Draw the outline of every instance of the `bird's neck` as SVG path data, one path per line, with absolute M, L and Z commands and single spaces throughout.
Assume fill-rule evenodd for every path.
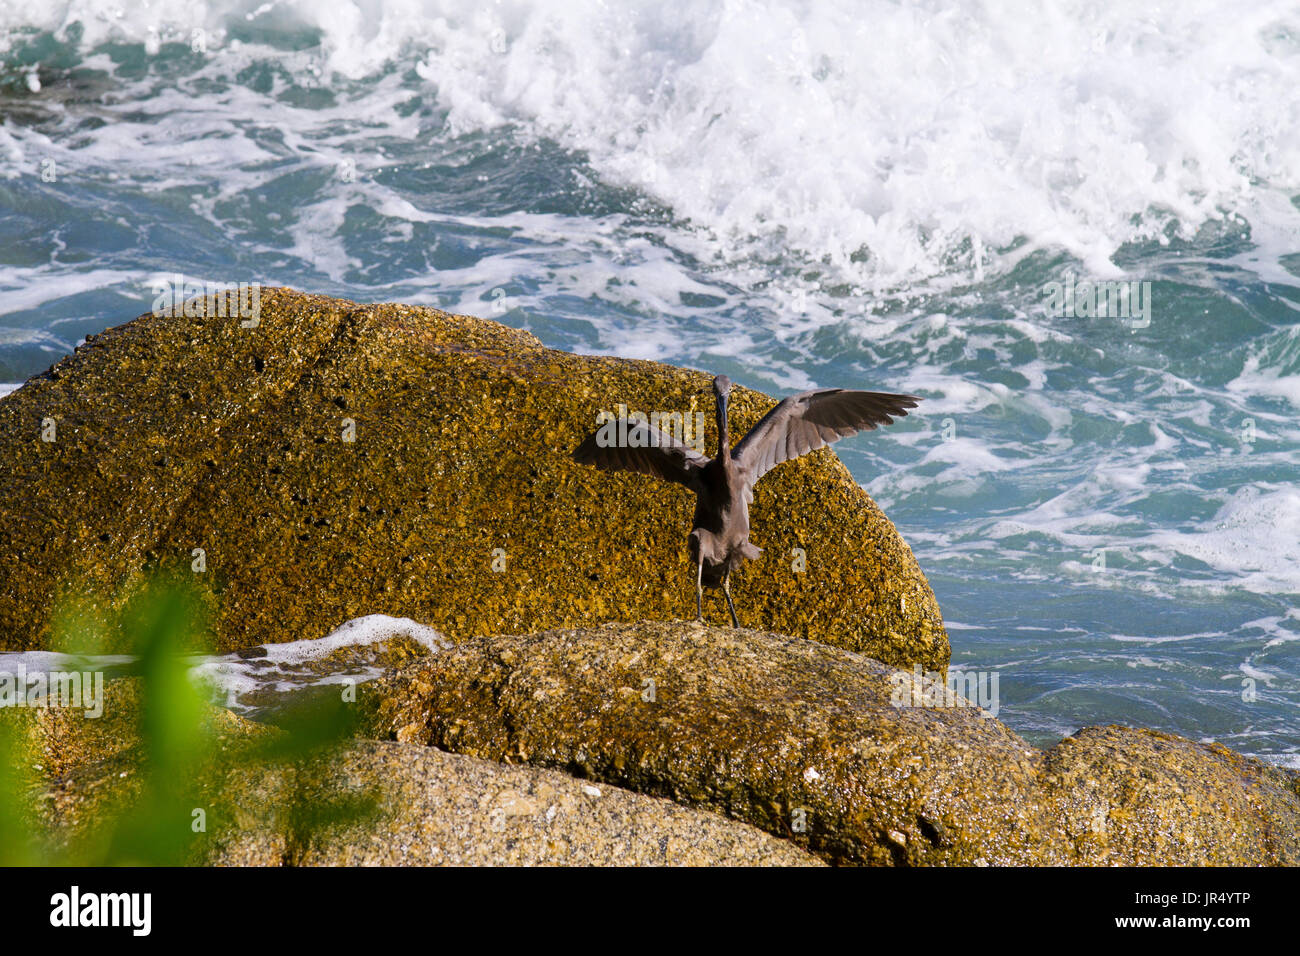
M 730 458 L 730 446 L 728 424 L 728 415 L 726 406 L 718 402 L 717 411 L 717 426 L 719 438 L 719 456 L 724 462 Z

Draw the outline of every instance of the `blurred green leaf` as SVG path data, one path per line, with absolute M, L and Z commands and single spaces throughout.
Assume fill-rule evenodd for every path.
M 258 825 L 274 826 L 285 836 L 290 861 L 324 831 L 362 822 L 377 810 L 375 794 L 348 788 L 333 774 L 337 749 L 355 734 L 355 709 L 327 695 L 305 698 L 277 715 L 278 733 L 221 747 L 209 720 L 213 708 L 189 676 L 191 648 L 205 645 L 206 626 L 192 593 L 180 582 L 158 580 L 134 592 L 113 621 L 98 620 L 83 608 L 65 608 L 54 645 L 83 655 L 101 652 L 104 633 L 129 634 L 141 683 L 138 748 L 123 760 L 122 778 L 131 777 L 118 800 L 106 804 L 99 819 L 80 829 L 68 845 L 55 848 L 37 828 L 40 783 L 29 773 L 7 721 L 0 723 L 0 865 L 176 865 L 202 862 L 215 844 L 214 837 L 235 825 L 239 808 L 227 782 L 272 778 L 284 802 L 263 809 L 266 819 Z M 201 811 L 206 826 L 195 831 L 196 811 Z

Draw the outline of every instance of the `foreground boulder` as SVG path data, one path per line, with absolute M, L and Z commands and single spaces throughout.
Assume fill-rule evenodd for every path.
M 1085 865 L 1300 865 L 1300 774 L 1242 756 L 1218 744 L 1204 744 L 1157 731 L 1110 726 L 1085 728 L 1046 752 L 1043 779 L 1046 800 L 1052 805 L 1075 858 Z
M 363 741 L 291 768 L 229 766 L 196 789 L 196 802 L 206 806 L 204 794 L 219 795 L 222 811 L 212 815 L 210 837 L 196 841 L 197 863 L 246 866 L 403 865 L 545 865 L 816 866 L 820 861 L 786 842 L 720 816 L 532 767 L 511 767 L 422 747 Z M 139 790 L 142 767 L 124 755 L 54 782 L 44 800 L 45 821 L 65 846 L 88 828 L 99 828 Z M 373 809 L 354 820 L 314 827 L 308 832 L 288 810 L 289 806 L 325 806 L 340 797 L 373 798 Z
M 1043 754 L 980 709 L 924 680 L 923 695 L 910 692 L 914 677 L 852 652 L 778 635 L 693 625 L 648 623 L 469 641 L 400 669 L 366 688 L 370 733 L 495 760 L 533 764 L 716 811 L 791 840 L 830 862 L 926 865 L 1156 863 L 1259 865 L 1300 862 L 1300 795 L 1294 775 L 1213 747 L 1148 732 L 1089 729 Z
M 222 651 L 300 638 L 362 614 L 384 613 L 421 620 L 453 638 L 640 619 L 673 619 L 694 608 L 686 541 L 692 504 L 688 491 L 636 475 L 611 475 L 574 464 L 569 453 L 595 426 L 597 413 L 624 402 L 632 411 L 705 412 L 707 448 L 716 448 L 708 375 L 649 362 L 579 356 L 543 348 L 532 335 L 491 322 L 417 307 L 360 304 L 278 289 L 263 291 L 257 325 L 240 318 L 145 316 L 99 335 L 0 403 L 0 497 L 20 504 L 0 516 L 0 649 L 36 648 L 49 643 L 53 610 L 68 596 L 101 610 L 145 569 L 180 570 L 209 604 Z M 776 470 L 756 488 L 753 538 L 766 552 L 734 582 L 745 623 L 858 650 L 890 663 L 942 669 L 950 654 L 937 603 L 905 542 L 832 453 L 826 449 Z M 774 404 L 758 393 L 737 388 L 732 405 L 734 428 L 744 431 Z M 711 593 L 708 613 L 721 619 L 724 605 Z
M 1038 776 L 1040 755 L 1001 724 L 955 698 L 940 708 L 894 707 L 892 669 L 861 655 L 790 637 L 683 624 L 646 623 L 516 637 L 474 640 L 389 675 L 367 688 L 372 733 L 500 761 L 528 762 L 716 811 L 786 837 L 834 863 L 991 864 L 1054 862 L 1044 809 L 1031 799 Z
M 820 861 L 794 846 L 726 818 L 605 785 L 597 786 L 555 772 L 529 767 L 512 767 L 426 748 L 389 743 L 362 742 L 331 758 L 317 785 L 322 796 L 343 788 L 375 787 L 381 799 L 376 817 L 359 825 L 335 828 L 296 847 L 286 844 L 286 826 L 268 825 L 263 809 L 277 800 L 255 807 L 224 840 L 213 862 L 240 865 L 288 862 L 298 865 L 546 865 L 799 866 L 820 865 Z

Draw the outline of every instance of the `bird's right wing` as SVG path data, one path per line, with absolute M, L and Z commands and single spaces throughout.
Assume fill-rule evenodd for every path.
M 801 393 L 785 398 L 755 425 L 733 451 L 733 458 L 745 472 L 749 490 L 769 470 L 784 461 L 799 457 L 852 434 L 892 423 L 894 418 L 908 415 L 908 409 L 916 407 L 920 399 L 910 395 L 839 389 L 826 389 Z
M 698 488 L 698 474 L 709 461 L 707 457 L 646 422 L 633 419 L 616 419 L 592 434 L 572 453 L 577 462 L 609 471 L 632 471 L 681 484 L 693 490 Z M 608 441 L 609 432 L 605 430 L 611 426 L 615 436 L 625 436 L 626 441 Z

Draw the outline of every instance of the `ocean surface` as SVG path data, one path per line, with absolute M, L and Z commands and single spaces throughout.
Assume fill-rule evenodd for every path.
M 889 429 L 840 442 L 836 450 L 905 536 L 937 593 L 951 635 L 955 668 L 999 673 L 999 717 L 1039 745 L 1094 723 L 1149 725 L 1300 767 L 1300 423 L 1300 6 L 1294 3 L 917 2 L 520 3 L 332 0 L 326 3 L 153 0 L 150 4 L 0 0 L 0 383 L 0 394 L 68 353 L 86 336 L 150 310 L 155 276 L 285 285 L 367 301 L 400 300 L 496 318 L 565 350 L 652 359 L 709 370 L 774 394 L 824 385 L 913 392 L 926 398 L 917 413 Z M 1122 307 L 1091 308 L 1090 283 L 1125 281 L 1135 296 Z

